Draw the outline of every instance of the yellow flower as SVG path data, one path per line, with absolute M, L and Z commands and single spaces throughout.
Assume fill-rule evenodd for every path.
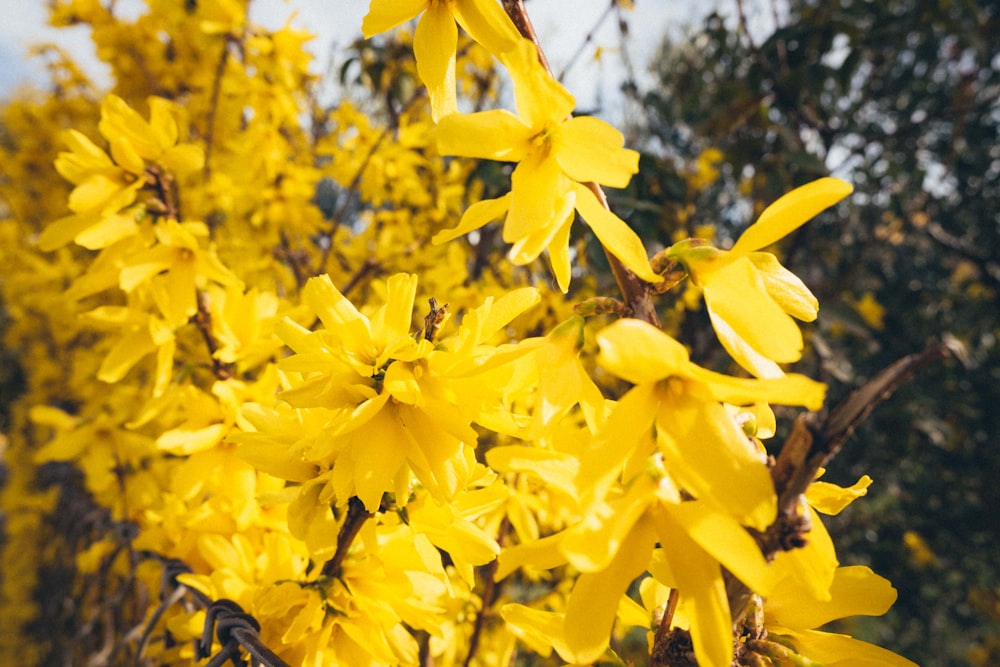
M 722 404 L 742 405 L 764 402 L 820 408 L 825 394 L 824 385 L 797 374 L 763 380 L 736 378 L 706 370 L 691 362 L 683 345 L 652 325 L 633 319 L 622 319 L 605 328 L 597 336 L 601 351 L 599 362 L 612 373 L 636 385 L 617 405 L 606 429 L 613 433 L 623 428 L 629 433 L 639 434 L 655 423 L 657 440 L 668 470 L 679 486 L 701 499 L 714 501 L 745 524 L 762 530 L 774 519 L 775 499 L 770 474 L 753 446 Z M 621 424 L 617 429 L 611 429 L 611 419 Z
M 200 146 L 187 143 L 178 143 L 179 129 L 174 113 L 174 105 L 166 99 L 155 97 L 147 98 L 150 109 L 150 119 L 148 123 L 122 99 L 114 95 L 108 95 L 102 103 L 99 130 L 109 142 L 112 156 L 117 164 L 137 175 L 143 173 L 146 161 L 161 165 L 177 177 L 199 170 L 204 162 L 204 153 Z
M 833 178 L 823 178 L 793 190 L 766 208 L 757 221 L 746 230 L 728 252 L 690 240 L 671 246 L 667 254 L 684 264 L 696 284 L 703 288 L 706 307 L 720 342 L 737 363 L 758 377 L 779 377 L 782 372 L 777 364 L 798 361 L 803 347 L 802 335 L 792 317 L 805 321 L 815 320 L 819 304 L 801 280 L 782 266 L 772 253 L 758 252 L 796 229 L 818 213 L 849 195 L 853 188 L 846 182 Z
M 885 613 L 896 599 L 896 592 L 888 581 L 861 565 L 837 568 L 830 590 L 829 600 L 815 599 L 806 587 L 801 586 L 793 579 L 787 578 L 778 583 L 767 599 L 765 607 L 765 626 L 770 637 L 793 648 L 797 653 L 817 663 L 831 666 L 864 665 L 892 667 L 915 667 L 915 663 L 882 648 L 844 635 L 813 630 L 833 620 L 859 615 L 879 616 Z
M 506 348 L 488 345 L 487 341 L 539 298 L 534 289 L 516 290 L 465 315 L 458 333 L 435 344 L 412 330 L 412 313 L 417 284 L 416 275 L 396 274 L 385 283 L 386 303 L 369 317 L 357 310 L 326 275 L 311 279 L 303 290 L 303 303 L 318 316 L 324 327 L 312 332 L 288 319 L 276 325 L 276 332 L 296 354 L 278 363 L 290 380 L 281 398 L 302 413 L 301 419 L 319 430 L 300 434 L 292 449 L 299 462 L 317 463 L 328 486 L 322 499 L 342 503 L 352 496 L 360 497 L 369 511 L 377 510 L 384 492 L 396 492 L 398 503 L 407 503 L 411 471 L 438 501 L 449 502 L 468 480 L 473 462 L 468 449 L 478 441 L 472 420 L 496 429 L 498 406 L 511 372 L 509 362 L 535 349 L 531 344 Z M 277 432 L 286 427 L 276 412 L 272 426 L 259 419 L 256 425 L 274 432 L 275 445 L 290 462 L 276 466 L 298 475 L 302 470 Z M 265 447 L 256 446 L 252 455 L 257 461 L 270 459 Z
M 70 196 L 69 208 L 75 214 L 55 221 L 42 232 L 38 246 L 43 250 L 53 250 L 73 241 L 89 249 L 99 249 L 136 233 L 137 226 L 133 215 L 119 213 L 134 202 L 138 191 L 146 182 L 147 162 L 159 165 L 176 177 L 199 170 L 204 162 L 204 153 L 200 146 L 188 143 L 178 143 L 179 131 L 172 103 L 162 98 L 150 97 L 148 101 L 151 113 L 150 121 L 146 122 L 118 96 L 108 95 L 102 103 L 99 130 L 109 143 L 111 157 L 77 130 L 68 130 L 63 137 L 70 151 L 60 153 L 55 164 L 57 171 L 76 186 Z
M 513 48 L 522 38 L 500 6 L 493 0 L 372 0 L 368 14 L 363 18 L 362 31 L 366 38 L 391 29 L 423 13 L 415 32 L 413 46 L 419 76 L 427 88 L 431 99 L 433 119 L 437 121 L 456 110 L 456 73 L 457 23 L 475 40 L 497 57 Z
M 179 327 L 186 323 L 197 311 L 197 289 L 211 281 L 221 285 L 242 288 L 242 282 L 220 261 L 213 247 L 204 248 L 201 239 L 208 237 L 208 227 L 202 222 L 177 222 L 168 218 L 154 228 L 156 244 L 127 256 L 120 264 L 119 287 L 128 294 L 141 287 L 150 289 L 165 320 L 170 326 Z
M 640 277 L 652 283 L 661 280 L 651 269 L 642 242 L 626 223 L 605 208 L 585 183 L 598 183 L 614 187 L 625 187 L 638 168 L 639 153 L 622 147 L 623 135 L 605 122 L 589 116 L 569 117 L 576 103 L 572 95 L 540 66 L 533 46 L 526 41 L 505 58 L 514 81 L 517 115 L 503 109 L 467 114 L 454 114 L 444 117 L 438 125 L 438 148 L 443 154 L 517 162 L 511 178 L 511 192 L 499 198 L 477 202 L 467 209 L 458 226 L 433 237 L 436 244 L 461 236 L 505 215 L 503 241 L 513 244 L 509 255 L 513 264 L 528 264 L 547 248 L 552 268 L 561 290 L 566 291 L 570 282 L 569 231 L 576 211 L 586 221 L 603 245 Z

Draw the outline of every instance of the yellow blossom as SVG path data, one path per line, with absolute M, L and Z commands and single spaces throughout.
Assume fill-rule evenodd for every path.
M 475 40 L 497 57 L 508 51 L 522 38 L 499 5 L 493 0 L 371 0 L 369 11 L 362 22 L 362 32 L 366 38 L 391 29 L 424 13 L 417 25 L 413 43 L 418 73 L 428 90 L 431 100 L 433 117 L 436 121 L 457 110 L 456 95 L 456 60 L 457 34 L 456 22 Z
M 55 165 L 60 174 L 76 186 L 70 196 L 69 208 L 75 214 L 55 221 L 44 230 L 39 238 L 39 247 L 44 250 L 53 250 L 72 241 L 90 249 L 99 249 L 136 233 L 137 227 L 134 214 L 121 212 L 135 201 L 138 192 L 146 183 L 148 164 L 158 165 L 176 178 L 200 169 L 204 161 L 204 153 L 201 147 L 190 143 L 178 143 L 179 132 L 174 105 L 163 98 L 149 97 L 151 115 L 149 123 L 117 96 L 108 94 L 101 106 L 100 132 L 109 142 L 111 157 L 78 131 L 70 129 L 64 135 L 64 140 L 71 151 L 60 153 Z
M 765 607 L 765 625 L 769 635 L 790 646 L 800 655 L 820 664 L 835 666 L 860 664 L 889 667 L 915 667 L 915 663 L 882 648 L 842 635 L 813 629 L 837 619 L 859 615 L 880 615 L 885 613 L 896 599 L 896 592 L 888 582 L 863 565 L 837 568 L 831 585 L 829 599 L 817 600 L 811 596 L 808 589 L 798 585 L 791 579 L 782 580 L 768 598 Z
M 619 403 L 615 412 L 627 413 L 630 433 L 655 424 L 658 444 L 668 469 L 679 485 L 699 498 L 712 499 L 748 525 L 763 529 L 774 519 L 775 501 L 770 475 L 753 446 L 721 404 L 745 405 L 763 401 L 818 408 L 822 405 L 825 387 L 799 374 L 764 380 L 735 378 L 709 371 L 691 363 L 684 347 L 659 329 L 639 320 L 622 319 L 597 334 L 601 350 L 600 363 L 614 374 L 637 385 Z
M 356 494 L 371 512 L 379 507 L 383 492 L 396 492 L 398 503 L 407 503 L 411 473 L 438 499 L 446 503 L 466 484 L 471 470 L 468 449 L 478 441 L 472 420 L 496 426 L 497 412 L 510 371 L 509 362 L 533 350 L 529 344 L 507 349 L 486 344 L 507 323 L 539 299 L 533 289 L 517 290 L 495 301 L 491 299 L 465 316 L 458 332 L 436 345 L 418 331 L 412 331 L 413 305 L 417 287 L 416 275 L 396 274 L 385 281 L 386 302 L 369 317 L 357 310 L 326 275 L 311 279 L 303 290 L 303 301 L 324 326 L 313 332 L 287 318 L 276 326 L 277 333 L 296 353 L 278 364 L 291 380 L 280 398 L 305 413 L 314 413 L 320 433 L 301 433 L 296 446 L 301 462 L 320 465 L 326 486 L 321 503 L 332 498 L 341 504 Z M 280 422 L 269 423 L 259 415 L 255 426 L 280 433 Z M 270 458 L 259 445 L 252 456 Z M 275 469 L 289 469 L 289 463 L 275 461 Z M 273 455 L 288 459 L 285 447 Z
M 565 292 L 570 282 L 569 229 L 577 211 L 605 247 L 645 281 L 658 282 L 661 278 L 652 272 L 642 242 L 626 223 L 606 209 L 585 183 L 625 187 L 638 167 L 638 152 L 623 148 L 623 135 L 603 121 L 589 116 L 571 117 L 576 100 L 540 66 L 532 44 L 526 42 L 506 58 L 515 86 L 516 115 L 503 109 L 467 114 L 452 114 L 439 121 L 438 144 L 441 153 L 519 163 L 511 176 L 511 192 L 499 198 L 480 201 L 469 207 L 456 228 L 435 235 L 434 243 L 441 243 L 479 228 L 504 215 L 503 240 L 511 244 L 510 257 L 514 264 L 528 264 L 546 250 L 559 286 Z
M 766 208 L 757 221 L 744 232 L 728 252 L 690 240 L 673 245 L 666 253 L 684 264 L 696 284 L 703 288 L 706 306 L 714 328 L 723 346 L 739 364 L 758 377 L 778 377 L 782 372 L 777 364 L 798 361 L 803 347 L 802 335 L 792 317 L 805 321 L 815 320 L 818 302 L 801 280 L 781 265 L 773 254 L 760 251 L 796 229 L 818 213 L 851 193 L 852 187 L 846 182 L 833 178 L 823 178 L 793 190 Z

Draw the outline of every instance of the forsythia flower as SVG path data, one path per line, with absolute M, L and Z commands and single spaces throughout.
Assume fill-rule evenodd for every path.
M 639 153 L 622 147 L 623 135 L 608 124 L 591 116 L 569 117 L 576 103 L 572 95 L 540 66 L 532 44 L 526 41 L 505 58 L 514 81 L 517 115 L 503 109 L 467 114 L 452 114 L 439 121 L 438 146 L 442 154 L 518 162 L 511 177 L 511 192 L 499 198 L 477 202 L 466 211 L 456 228 L 439 233 L 433 242 L 440 243 L 468 233 L 505 214 L 503 241 L 513 244 L 509 256 L 516 265 L 531 262 L 546 248 L 560 290 L 567 291 L 570 279 L 569 233 L 575 210 L 586 221 L 603 245 L 641 278 L 654 283 L 661 280 L 650 267 L 642 242 L 623 220 L 607 210 L 585 183 L 598 183 L 614 187 L 625 187 L 638 168 Z
M 497 57 L 513 48 L 522 38 L 500 6 L 493 0 L 372 0 L 369 10 L 362 23 L 362 32 L 366 38 L 391 29 L 424 13 L 417 26 L 413 42 L 418 74 L 428 89 L 431 100 L 432 114 L 435 121 L 457 110 L 456 93 L 456 59 L 457 37 L 456 22 L 476 41 Z
M 706 306 L 714 328 L 723 346 L 740 365 L 759 377 L 779 377 L 782 372 L 777 364 L 798 361 L 803 345 L 801 332 L 791 317 L 806 321 L 815 320 L 818 302 L 800 279 L 782 266 L 773 254 L 758 251 L 792 232 L 822 210 L 834 204 L 852 192 L 850 184 L 835 178 L 823 178 L 796 189 L 780 198 L 764 210 L 757 222 L 746 230 L 728 252 L 688 240 L 675 245 L 666 253 L 684 264 L 696 284 L 703 288 Z
M 639 320 L 621 319 L 597 334 L 601 352 L 599 363 L 615 375 L 637 385 L 620 400 L 610 420 L 617 414 L 628 416 L 619 423 L 637 435 L 655 423 L 658 444 L 668 470 L 680 486 L 699 498 L 715 502 L 746 524 L 762 530 L 774 519 L 775 499 L 770 473 L 738 425 L 727 413 L 723 403 L 741 405 L 765 401 L 818 409 L 822 404 L 825 393 L 824 385 L 797 374 L 766 380 L 734 378 L 704 369 L 691 362 L 684 346 L 659 329 Z
M 605 650 L 620 598 L 632 580 L 647 569 L 655 544 L 670 545 L 659 551 L 665 563 L 661 579 L 681 594 L 691 626 L 695 652 L 705 664 L 728 664 L 732 658 L 732 623 L 726 599 L 723 566 L 756 592 L 767 594 L 774 577 L 744 525 L 762 530 L 775 519 L 776 500 L 770 474 L 760 456 L 723 405 L 771 401 L 817 408 L 823 403 L 824 385 L 794 374 L 767 380 L 731 378 L 691 364 L 683 346 L 658 329 L 640 320 L 621 319 L 598 333 L 601 366 L 636 385 L 617 404 L 583 455 L 573 481 L 583 520 L 563 532 L 505 551 L 500 558 L 498 578 L 523 565 L 554 567 L 567 561 L 582 572 L 562 613 L 547 618 L 515 605 L 504 609 L 505 618 L 527 636 L 545 634 L 561 656 L 576 663 L 592 662 Z M 556 452 L 536 457 L 538 474 L 558 488 L 566 487 L 563 472 L 547 468 L 560 459 Z M 502 447 L 491 452 L 490 462 L 510 469 L 517 458 L 528 460 L 520 448 Z M 614 485 L 619 475 L 626 478 L 624 491 Z M 647 469 L 636 468 L 637 457 Z M 695 500 L 682 500 L 681 491 Z
M 834 620 L 859 615 L 883 615 L 896 600 L 896 592 L 889 582 L 862 565 L 837 568 L 829 592 L 829 600 L 816 600 L 807 588 L 789 577 L 780 581 L 767 599 L 765 607 L 765 623 L 769 636 L 794 648 L 797 653 L 819 664 L 834 666 L 863 664 L 875 667 L 915 667 L 915 663 L 882 648 L 844 635 L 814 630 Z
M 133 215 L 119 213 L 134 202 L 138 191 L 146 182 L 147 162 L 159 165 L 177 177 L 200 169 L 204 162 L 204 152 L 200 146 L 178 142 L 179 131 L 171 102 L 161 98 L 149 97 L 150 121 L 146 122 L 119 97 L 109 94 L 102 103 L 99 129 L 110 145 L 110 157 L 80 132 L 70 129 L 63 137 L 71 152 L 61 152 L 55 163 L 57 171 L 76 186 L 70 196 L 69 207 L 75 214 L 53 222 L 40 234 L 39 245 L 42 250 L 54 250 L 72 240 L 89 249 L 99 249 L 135 233 L 138 229 Z
M 509 375 L 501 349 L 484 342 L 539 298 L 534 289 L 518 289 L 467 314 L 457 335 L 436 344 L 410 329 L 417 276 L 397 273 L 386 281 L 386 303 L 369 318 L 357 310 L 326 275 L 311 279 L 303 290 L 303 302 L 317 315 L 325 327 L 313 332 L 287 319 L 277 325 L 277 334 L 297 353 L 278 364 L 292 379 L 280 398 L 304 414 L 311 414 L 321 433 L 304 433 L 294 447 L 275 441 L 273 448 L 257 447 L 247 452 L 255 464 L 278 475 L 290 473 L 298 480 L 302 464 L 315 464 L 327 486 L 319 502 L 335 498 L 339 504 L 356 495 L 371 513 L 378 509 L 384 492 L 395 492 L 398 503 L 407 503 L 411 472 L 437 499 L 447 503 L 466 483 L 471 472 L 470 449 L 478 440 L 471 421 L 493 425 L 495 409 Z M 267 440 L 287 428 L 276 414 L 257 417 L 258 434 L 243 434 L 241 441 Z M 523 343 L 506 353 L 512 360 L 534 348 Z

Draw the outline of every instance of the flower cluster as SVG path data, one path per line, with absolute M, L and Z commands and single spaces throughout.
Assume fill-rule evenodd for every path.
M 776 431 L 772 404 L 820 410 L 826 386 L 784 367 L 801 357 L 805 341 L 797 323 L 817 317 L 817 299 L 767 248 L 852 191 L 833 177 L 806 184 L 770 205 L 728 251 L 693 238 L 676 242 L 651 263 L 644 242 L 608 205 L 601 186 L 624 188 L 639 168 L 639 154 L 603 119 L 573 115 L 576 100 L 547 70 L 537 50 L 495 0 L 373 0 L 361 29 L 368 38 L 417 18 L 412 41 L 357 44 L 361 80 L 387 100 L 384 113 L 372 112 L 372 99 L 321 107 L 301 31 L 253 26 L 245 2 L 153 3 L 132 22 L 98 2 L 63 0 L 51 4 L 55 23 L 87 23 L 116 80 L 116 92 L 94 106 L 88 85 L 64 106 L 71 130 L 49 120 L 52 109 L 26 101 L 7 108 L 4 124 L 63 147 L 40 185 L 11 196 L 11 210 L 38 210 L 39 220 L 5 214 L 0 229 L 5 346 L 15 350 L 26 375 L 0 454 L 10 472 L 1 497 L 5 530 L 0 567 L 1 662 L 44 660 L 32 634 L 43 614 L 39 560 L 58 560 L 68 583 L 49 598 L 77 600 L 80 619 L 54 649 L 67 664 L 92 656 L 138 664 L 189 665 L 241 660 L 248 648 L 213 644 L 211 603 L 237 604 L 270 655 L 291 665 L 506 665 L 525 650 L 583 665 L 611 655 L 615 637 L 644 627 L 650 656 L 688 640 L 700 665 L 837 663 L 850 657 L 875 665 L 912 664 L 879 648 L 815 629 L 834 618 L 884 612 L 895 596 L 890 585 L 865 567 L 841 567 L 818 513 L 834 514 L 866 492 L 868 478 L 847 489 L 816 480 L 800 498 L 801 540 L 780 551 L 760 540 L 779 518 L 779 500 L 763 440 Z M 720 344 L 752 378 L 712 371 L 634 304 L 638 294 L 651 301 L 675 288 L 701 293 Z M 609 256 L 625 302 L 598 293 L 570 237 L 577 216 Z M 63 495 L 75 488 L 93 523 L 53 530 L 63 496 L 39 482 L 59 469 Z M 478 91 L 477 109 L 495 103 L 494 70 L 499 65 L 513 82 L 515 108 L 460 113 L 459 92 Z M 38 147 L 0 147 L 18 177 L 37 171 Z M 717 155 L 708 153 L 690 186 L 710 184 Z M 59 193 L 58 202 L 30 202 L 41 191 Z M 371 63 L 377 49 L 408 54 Z M 498 241 L 487 223 L 503 219 Z M 545 252 L 557 290 L 548 288 Z

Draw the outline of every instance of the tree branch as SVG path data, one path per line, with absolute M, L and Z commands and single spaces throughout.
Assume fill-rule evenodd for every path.
M 647 322 L 659 328 L 660 324 L 648 285 L 636 275 L 602 245 L 604 251 L 630 316 Z M 542 65 L 551 76 L 552 72 L 546 59 L 522 0 L 502 0 L 503 7 L 521 34 L 535 45 L 539 60 Z M 605 194 L 597 183 L 590 182 L 582 184 L 593 192 L 605 209 L 610 210 Z

